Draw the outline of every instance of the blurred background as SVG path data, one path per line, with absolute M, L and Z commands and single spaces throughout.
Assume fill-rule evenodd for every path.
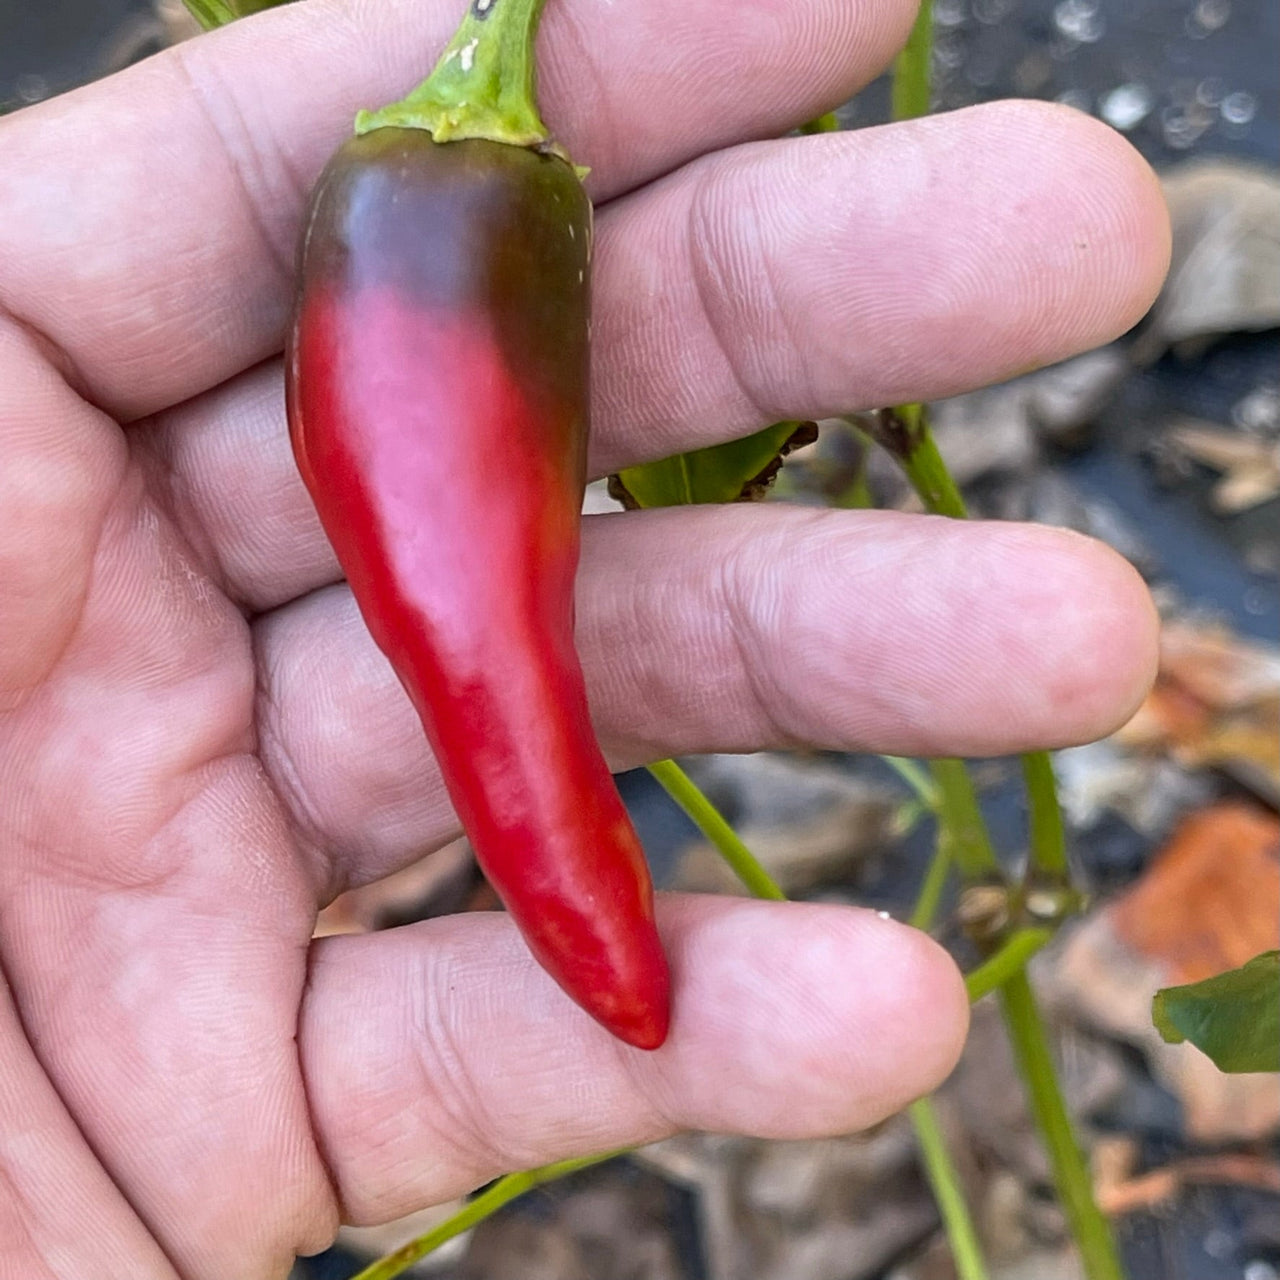
M 1159 681 L 1135 719 L 1111 739 L 1057 757 L 1075 859 L 1092 894 L 1091 906 L 1032 967 L 1050 1014 L 1069 1099 L 1090 1148 L 1098 1197 L 1114 1221 L 1132 1280 L 1278 1280 L 1280 1276 L 1280 1079 L 1221 1075 L 1191 1046 L 1165 1046 L 1150 1028 L 1150 994 L 1159 986 L 1202 979 L 1280 944 L 1280 528 L 1280 5 L 1266 0 L 936 0 L 935 97 L 940 110 L 1011 95 L 1057 100 L 1099 117 L 1128 137 L 1160 172 L 1175 220 L 1175 259 L 1168 286 L 1148 319 L 1123 341 L 1019 381 L 935 406 L 939 441 L 976 514 L 1070 525 L 1110 542 L 1145 573 L 1166 620 Z M 415 1271 L 449 1280 L 950 1280 L 954 1275 L 906 1120 L 900 1117 L 867 1134 L 823 1143 L 772 1143 L 690 1134 L 536 1191 Z M 790 894 L 907 913 L 931 845 L 931 830 L 896 773 L 876 758 L 823 755 L 701 758 L 688 767 Z M 1079 1273 L 994 1011 L 978 1006 L 969 1051 L 938 1102 L 997 1280 L 1076 1280 Z M 15 110 L 126 66 L 195 31 L 178 0 L 0 0 L 0 110 Z M 434 914 L 495 906 L 461 841 L 421 866 L 336 902 L 321 923 L 325 931 L 376 929 Z M 897 474 L 839 423 L 789 461 L 770 501 L 913 506 Z M 621 781 L 663 885 L 733 892 L 714 854 L 645 773 Z M 295 1280 L 347 1280 L 365 1261 L 451 1211 L 449 1206 L 379 1232 L 348 1232 L 326 1256 L 299 1261 Z M 1016 859 L 1026 838 L 1017 762 L 980 763 L 984 803 L 1000 848 Z M 838 111 L 843 128 L 883 122 L 889 96 L 883 79 Z M 958 929 L 940 931 L 964 958 Z

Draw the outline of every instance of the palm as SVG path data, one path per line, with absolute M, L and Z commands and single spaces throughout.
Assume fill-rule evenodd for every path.
M 193 1190 L 208 1204 L 235 1166 L 262 1179 L 259 1194 L 287 1211 L 294 1196 L 270 1192 L 297 1157 L 307 1122 L 294 1038 L 317 890 L 289 832 L 286 815 L 256 754 L 252 630 L 176 525 L 154 468 L 142 462 L 146 428 L 134 429 L 132 455 L 116 427 L 85 414 L 84 437 L 115 465 L 86 467 L 72 523 L 58 532 L 81 546 L 66 570 L 84 585 L 25 635 L 11 633 L 7 659 L 19 668 L 49 665 L 0 723 L 0 758 L 18 762 L 17 791 L 26 801 L 0 818 L 0 844 L 12 851 L 3 868 L 5 959 L 14 977 L 18 1011 L 60 1093 L 126 1196 L 168 1198 L 156 1188 L 179 1188 L 172 1211 L 187 1212 Z M 296 1192 L 313 1198 L 323 1190 L 323 1174 L 316 1158 Z M 198 1166 L 192 1166 L 191 1133 L 207 1124 Z M 276 1234 L 265 1220 L 263 1245 Z
M 378 7 L 361 54 L 315 42 L 318 5 L 276 12 L 6 122 L 0 201 L 0 561 L 0 794 L 0 934 L 7 997 L 0 1014 L 0 1272 L 156 1280 L 278 1276 L 294 1253 L 323 1246 L 340 1215 L 374 1221 L 455 1194 L 505 1168 L 656 1136 L 680 1125 L 779 1134 L 850 1130 L 933 1084 L 954 1057 L 965 1016 L 954 971 L 925 940 L 860 913 L 703 900 L 666 903 L 663 928 L 681 976 L 672 1044 L 647 1058 L 619 1049 L 536 971 L 501 917 L 469 918 L 309 947 L 316 908 L 343 885 L 375 878 L 450 837 L 454 823 L 409 707 L 363 630 L 292 467 L 281 413 L 279 351 L 301 195 L 351 114 L 424 65 L 394 25 L 405 3 Z M 883 133 L 754 146 L 682 167 L 701 151 L 785 129 L 874 74 L 911 18 L 907 8 L 793 4 L 748 36 L 722 74 L 690 78 L 663 38 L 664 92 L 630 70 L 665 27 L 657 6 L 614 7 L 588 40 L 617 119 L 637 119 L 657 101 L 681 127 L 609 135 L 610 112 L 575 95 L 579 14 L 568 1 L 549 15 L 547 89 L 573 153 L 592 166 L 601 202 L 596 345 L 597 471 L 713 442 L 779 418 L 950 392 L 1105 339 L 1139 313 L 1160 275 L 1165 236 L 1149 179 L 1119 144 L 1076 117 L 1012 106 Z M 1150 670 L 1150 613 L 1129 571 L 1099 549 L 1043 531 L 950 526 L 896 516 L 766 510 L 653 513 L 588 521 L 580 586 L 580 641 L 601 738 L 620 767 L 674 752 L 813 743 L 834 748 L 975 754 L 1081 739 L 1123 716 Z M 812 63 L 816 27 L 844 52 L 796 104 L 792 63 Z M 722 13 L 671 2 L 670 23 L 707 23 L 690 48 L 723 38 Z M 909 331 L 879 327 L 885 297 L 919 304 Z M 827 980 L 832 956 L 861 978 L 855 993 Z M 290 80 L 274 68 L 302 47 L 308 74 Z M 1016 187 L 1028 198 L 1002 222 L 998 194 Z M 812 1017 L 797 1016 L 787 992 L 813 990 Z M 160 225 L 138 232 L 138 207 L 160 208 Z M 954 155 L 976 157 L 958 181 L 946 166 Z M 795 145 L 816 159 L 797 183 Z M 856 188 L 880 193 L 873 206 L 843 199 Z

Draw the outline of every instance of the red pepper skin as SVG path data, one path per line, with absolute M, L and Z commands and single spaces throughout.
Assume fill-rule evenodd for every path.
M 668 970 L 654 922 L 652 888 L 644 855 L 593 734 L 572 629 L 588 413 L 588 279 L 592 212 L 580 183 L 564 160 L 483 139 L 437 144 L 421 129 L 380 128 L 344 144 L 318 183 L 305 228 L 298 300 L 288 356 L 289 419 L 295 457 L 366 623 L 415 704 L 477 858 L 538 959 L 569 995 L 616 1036 L 643 1049 L 661 1045 L 668 1028 Z

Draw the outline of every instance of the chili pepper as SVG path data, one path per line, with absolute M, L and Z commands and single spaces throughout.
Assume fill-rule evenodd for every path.
M 590 205 L 572 167 L 557 156 L 480 138 L 438 144 L 422 129 L 379 127 L 345 142 L 320 178 L 307 219 L 288 377 L 291 436 L 301 472 L 372 636 L 388 658 L 421 716 L 448 790 L 482 867 L 540 962 L 569 994 L 614 1034 L 639 1047 L 657 1048 L 668 1031 L 668 972 L 654 923 L 652 888 L 641 848 L 593 734 L 572 630 L 587 428 Z

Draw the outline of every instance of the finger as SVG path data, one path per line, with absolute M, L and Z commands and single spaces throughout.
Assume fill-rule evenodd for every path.
M 1151 172 L 1126 143 L 1077 112 L 1020 103 L 1006 103 L 904 126 L 752 147 L 697 164 L 603 211 L 599 221 L 593 371 L 596 472 L 714 443 L 784 417 L 821 417 L 862 407 L 952 394 L 1055 361 L 1114 337 L 1135 322 L 1157 290 L 1167 256 L 1167 221 Z M 270 607 L 340 576 L 287 448 L 279 370 L 263 368 L 168 415 L 158 424 L 152 443 L 172 480 L 179 517 L 222 567 L 229 591 L 255 608 Z
M 954 964 L 926 936 L 862 910 L 686 897 L 663 902 L 660 917 L 677 991 L 671 1038 L 661 1050 L 648 1054 L 619 1045 L 581 1013 L 534 964 L 505 916 L 468 916 L 366 937 L 331 938 L 317 945 L 300 1027 L 300 1048 L 315 1123 L 348 1220 L 376 1223 L 459 1194 L 503 1172 L 697 1129 L 790 1138 L 838 1134 L 872 1125 L 940 1083 L 959 1055 L 967 1023 L 967 1001 Z
M 1140 699 L 1154 673 L 1155 617 L 1137 573 L 1106 547 L 1073 534 L 1035 526 L 957 522 L 883 512 L 824 512 L 775 505 L 645 512 L 588 519 L 578 594 L 578 636 L 596 729 L 615 769 L 675 754 L 804 746 L 913 755 L 985 756 L 1088 740 L 1124 721 Z M 457 832 L 414 712 L 368 635 L 345 588 L 335 586 L 258 620 L 261 755 L 308 842 L 332 865 L 336 884 L 376 878 Z
M 1169 261 L 1168 218 L 1154 173 L 1117 133 L 1074 110 L 1032 102 L 1005 102 L 878 129 L 754 145 L 706 158 L 620 204 L 600 242 L 599 269 L 604 289 L 594 340 L 602 354 L 593 409 L 604 429 L 596 462 L 604 470 L 713 443 L 786 417 L 823 418 L 856 409 L 945 397 L 1057 361 L 1115 338 L 1137 322 L 1156 296 Z
M 283 7 L 171 50 L 85 90 L 18 113 L 0 126 L 5 158 L 0 181 L 0 304 L 41 330 L 66 353 L 89 397 L 125 419 L 135 418 L 215 384 L 279 349 L 290 294 L 295 242 L 304 195 L 331 151 L 348 134 L 354 110 L 396 98 L 424 75 L 457 19 L 456 5 L 405 0 L 373 5 L 318 1 Z M 593 192 L 600 199 L 674 166 L 705 147 L 778 133 L 841 100 L 885 64 L 911 23 L 912 6 L 899 0 L 799 0 L 786 4 L 650 0 L 605 6 L 580 2 L 551 7 L 540 46 L 543 95 L 548 117 L 577 160 L 592 167 Z

